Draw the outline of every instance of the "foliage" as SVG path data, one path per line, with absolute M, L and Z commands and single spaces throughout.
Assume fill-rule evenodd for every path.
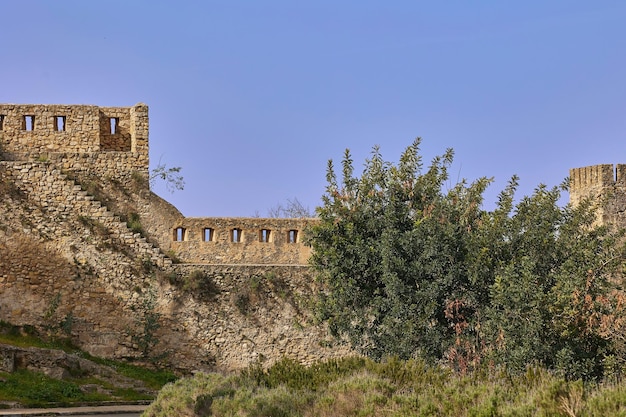
M 232 302 L 241 314 L 246 316 L 253 312 L 255 308 L 261 305 L 268 307 L 270 303 L 274 303 L 277 298 L 287 303 L 299 313 L 300 307 L 297 297 L 284 277 L 274 272 L 268 272 L 261 274 L 253 274 L 236 287 L 231 297 Z
M 354 357 L 321 362 L 306 367 L 285 358 L 265 370 L 257 364 L 243 371 L 240 376 L 198 373 L 193 378 L 185 378 L 165 387 L 143 415 L 150 417 L 181 415 L 210 416 L 382 416 L 536 416 L 622 416 L 626 401 L 624 395 L 624 384 L 584 384 L 580 381 L 569 382 L 541 368 L 530 367 L 522 374 L 512 374 L 497 368 L 488 369 L 484 368 L 461 375 L 438 366 L 429 366 L 424 361 L 390 359 L 380 362 Z
M 52 341 L 57 341 L 62 344 L 66 343 L 71 344 L 72 329 L 75 321 L 72 310 L 70 311 L 61 318 L 59 314 L 59 308 L 61 304 L 61 293 L 56 293 L 50 300 L 47 308 L 44 313 L 42 327 L 46 332 L 47 338 Z
M 133 401 L 151 399 L 151 394 L 131 388 L 117 388 L 109 382 L 100 379 L 91 375 L 83 375 L 80 369 L 75 372 L 69 368 L 70 379 L 61 381 L 51 378 L 39 373 L 21 369 L 10 374 L 0 373 L 0 401 L 17 401 L 23 406 L 36 407 L 77 403 L 110 401 L 115 400 Z M 108 367 L 118 373 L 136 381 L 141 381 L 150 389 L 157 390 L 167 383 L 172 382 L 177 378 L 171 371 L 150 369 L 114 360 L 94 357 L 80 350 L 65 339 L 42 339 L 39 333 L 33 328 L 29 326 L 18 326 L 5 322 L 0 321 L 0 343 L 22 347 L 33 347 L 62 350 Z M 97 385 L 103 389 L 96 392 L 83 392 L 79 387 L 84 384 Z
M 63 404 L 67 404 L 79 401 L 102 401 L 108 397 L 97 393 L 83 393 L 75 382 L 58 380 L 48 377 L 43 374 L 24 370 L 19 370 L 13 373 L 7 374 L 0 373 L 0 376 L 3 381 L 0 385 L 0 400 L 9 401 L 19 401 L 24 405 L 30 407 L 42 406 L 50 403 Z
M 360 178 L 354 176 L 353 162 L 348 151 L 344 154 L 341 182 L 337 179 L 333 165 L 329 160 L 327 176 L 328 185 L 318 212 L 320 222 L 312 226 L 308 234 L 313 251 L 311 262 L 326 290 L 320 295 L 318 312 L 335 336 L 349 341 L 356 350 L 376 359 L 391 355 L 403 358 L 420 357 L 431 363 L 443 361 L 456 370 L 466 372 L 486 360 L 522 373 L 530 363 L 540 363 L 572 379 L 601 377 L 606 356 L 623 357 L 624 348 L 617 342 L 625 337 L 623 296 L 616 286 L 616 276 L 625 257 L 619 234 L 593 224 L 595 213 L 590 200 L 575 207 L 558 207 L 558 201 L 565 186 L 549 189 L 541 184 L 532 195 L 514 204 L 518 178 L 512 178 L 493 211 L 482 210 L 483 192 L 491 181 L 485 178 L 448 186 L 448 170 L 453 158 L 452 149 L 437 157 L 424 172 L 417 139 L 402 155 L 397 165 L 384 161 L 378 148 L 374 149 Z
M 214 277 L 201 270 L 194 270 L 189 273 L 179 276 L 174 273 L 169 277 L 170 284 L 177 286 L 182 291 L 191 295 L 195 298 L 208 300 L 212 300 L 222 292 Z
M 185 184 L 184 179 L 180 172 L 183 167 L 167 167 L 167 165 L 159 160 L 158 165 L 150 172 L 149 181 L 151 187 L 153 187 L 157 179 L 165 182 L 166 189 L 171 193 L 175 191 L 183 191 Z
M 147 387 L 157 390 L 164 386 L 165 384 L 173 382 L 178 378 L 172 371 L 165 369 L 155 369 L 134 365 L 130 363 L 107 359 L 98 358 L 87 354 L 82 355 L 86 357 L 94 362 L 111 367 L 117 372 L 129 378 L 143 381 Z
M 138 213 L 132 212 L 128 214 L 127 223 L 129 229 L 135 233 L 139 233 L 143 234 L 143 228 L 141 224 L 140 216 Z

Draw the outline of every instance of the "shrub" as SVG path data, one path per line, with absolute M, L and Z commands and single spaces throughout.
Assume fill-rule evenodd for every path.
M 135 233 L 139 233 L 143 234 L 143 229 L 140 220 L 140 216 L 138 213 L 132 212 L 128 214 L 127 221 L 128 228 Z

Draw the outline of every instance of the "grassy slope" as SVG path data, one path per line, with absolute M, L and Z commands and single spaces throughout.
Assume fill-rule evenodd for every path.
M 524 375 L 514 376 L 494 370 L 461 376 L 439 368 L 429 367 L 420 362 L 392 360 L 380 363 L 354 358 L 322 363 L 308 369 L 286 359 L 266 371 L 254 367 L 237 376 L 227 376 L 216 374 L 199 374 L 165 386 L 157 399 L 143 415 L 148 417 L 165 416 L 318 416 L 322 417 L 347 416 L 626 416 L 626 384 L 617 382 L 585 385 L 580 381 L 567 382 L 541 369 L 531 367 Z
M 157 391 L 164 385 L 177 379 L 173 373 L 165 370 L 155 370 L 122 362 L 93 357 L 62 340 L 46 341 L 36 335 L 34 330 L 21 328 L 0 322 L 0 343 L 24 348 L 33 347 L 62 350 L 82 357 L 109 368 L 114 373 L 136 381 L 135 387 L 118 386 L 108 377 L 101 377 L 97 375 L 87 375 L 75 371 L 69 378 L 62 380 L 53 379 L 41 373 L 21 369 L 13 373 L 0 372 L 0 402 L 9 403 L 16 402 L 24 406 L 39 407 L 50 405 L 64 405 L 116 401 L 129 401 L 150 400 L 154 398 L 153 392 Z

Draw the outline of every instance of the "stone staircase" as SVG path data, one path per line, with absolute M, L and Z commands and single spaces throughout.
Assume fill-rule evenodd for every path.
M 160 249 L 149 242 L 139 233 L 134 232 L 117 216 L 93 196 L 84 191 L 80 185 L 65 175 L 51 162 L 0 161 L 0 165 L 5 167 L 16 185 L 33 198 L 39 198 L 39 204 L 48 212 L 62 219 L 66 219 L 75 216 L 81 216 L 95 220 L 106 227 L 111 237 L 131 249 L 139 259 L 148 258 L 158 267 L 163 268 L 171 266 L 172 260 L 163 254 Z

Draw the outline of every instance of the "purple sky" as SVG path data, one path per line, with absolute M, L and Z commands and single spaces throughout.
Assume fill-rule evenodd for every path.
M 294 197 L 314 209 L 325 188 L 325 166 L 330 157 L 338 163 L 345 148 L 350 148 L 359 171 L 374 144 L 380 144 L 384 158 L 395 161 L 416 136 L 422 136 L 425 161 L 451 147 L 457 151 L 452 178 L 496 177 L 486 196 L 488 209 L 513 173 L 521 177 L 520 195 L 530 193 L 537 184 L 559 185 L 570 167 L 626 161 L 626 2 L 620 1 L 403 1 L 164 1 L 6 0 L 0 2 L 0 102 L 129 106 L 142 101 L 150 106 L 151 166 L 160 159 L 171 166 L 182 166 L 186 189 L 170 195 L 161 184 L 155 190 L 189 216 L 265 216 L 269 208 Z

